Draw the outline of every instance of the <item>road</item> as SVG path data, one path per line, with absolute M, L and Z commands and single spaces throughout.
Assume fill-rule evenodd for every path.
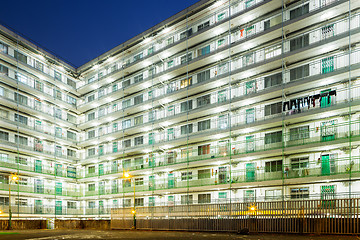
M 156 231 L 125 231 L 113 230 L 109 231 L 87 230 L 15 230 L 11 231 L 0 231 L 0 240 L 86 240 L 91 239 L 114 240 L 151 239 L 162 240 L 160 239 L 181 240 L 198 240 L 202 239 L 211 240 L 219 239 L 224 240 L 247 239 L 262 240 L 315 240 L 319 239 L 324 240 L 349 240 L 351 239 L 360 240 L 360 237 L 356 236 L 346 236 L 328 235 L 320 236 L 312 235 L 268 234 L 244 235 L 225 233 L 193 232 Z

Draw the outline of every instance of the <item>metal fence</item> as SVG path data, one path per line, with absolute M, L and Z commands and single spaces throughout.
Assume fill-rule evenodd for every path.
M 247 203 L 202 204 L 192 205 L 168 206 L 140 207 L 136 208 L 136 229 L 169 230 L 208 231 L 227 231 L 238 232 L 246 228 L 251 232 L 309 233 L 330 234 L 356 234 L 360 233 L 359 211 L 360 198 L 355 198 L 351 199 L 300 200 Z M 128 229 L 132 228 L 134 223 L 133 219 L 132 208 L 119 208 L 111 210 L 111 227 L 114 229 Z

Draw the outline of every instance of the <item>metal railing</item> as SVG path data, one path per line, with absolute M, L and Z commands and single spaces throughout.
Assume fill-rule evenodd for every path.
M 213 204 L 184 205 L 178 206 L 170 206 L 136 207 L 136 229 L 171 230 L 212 231 L 229 231 L 238 232 L 243 229 L 247 229 L 251 232 L 271 232 L 294 233 L 348 234 L 356 234 L 360 232 L 359 212 L 360 204 L 360 198 L 344 199 L 333 199 L 326 197 L 322 197 L 322 199 L 312 200 L 297 200 L 265 202 L 256 202 Z M 131 212 L 131 208 L 111 209 L 111 228 L 116 229 L 127 229 L 132 227 L 134 215 Z

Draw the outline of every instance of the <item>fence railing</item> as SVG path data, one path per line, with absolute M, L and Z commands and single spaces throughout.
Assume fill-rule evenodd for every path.
M 171 206 L 136 207 L 136 229 L 171 230 L 210 231 L 229 231 L 238 232 L 246 228 L 251 232 L 271 232 L 294 233 L 348 234 L 358 234 L 360 230 L 359 212 L 360 206 L 360 198 L 344 199 L 334 199 L 328 196 L 321 196 L 322 199 L 312 200 L 296 200 L 284 201 L 262 202 L 250 203 L 252 202 L 234 203 L 186 205 Z M 134 216 L 132 213 L 133 208 L 119 208 L 111 210 L 111 227 L 114 229 L 127 229 L 132 227 L 134 222 Z

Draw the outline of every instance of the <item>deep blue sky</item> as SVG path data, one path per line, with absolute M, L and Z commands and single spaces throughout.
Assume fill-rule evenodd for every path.
M 142 32 L 191 5 L 199 0 L 177 0 L 173 1 L 167 0 L 100 0 L 96 1 L 92 0 L 5 0 L 1 1 L 0 14 L 0 23 L 19 33 L 60 57 L 78 67 L 83 64 Z

